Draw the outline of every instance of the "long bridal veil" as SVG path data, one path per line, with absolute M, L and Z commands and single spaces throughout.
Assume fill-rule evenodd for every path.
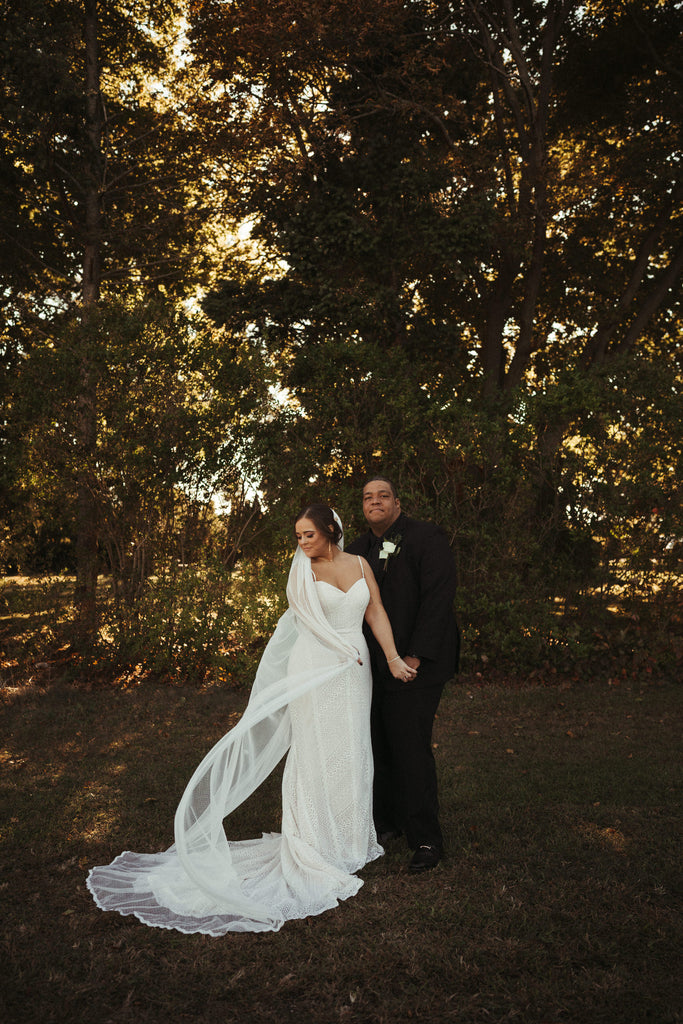
M 99 908 L 134 915 L 148 925 L 218 935 L 230 931 L 277 930 L 285 920 L 277 909 L 258 900 L 257 888 L 249 892 L 239 872 L 240 848 L 249 847 L 256 857 L 263 856 L 256 844 L 272 848 L 272 836 L 243 843 L 228 843 L 223 820 L 251 794 L 275 768 L 289 748 L 291 740 L 289 704 L 315 688 L 336 679 L 358 661 L 358 650 L 331 628 L 322 611 L 308 558 L 297 548 L 290 570 L 287 588 L 289 608 L 280 619 L 259 664 L 248 705 L 239 723 L 210 750 L 191 777 L 175 813 L 174 846 L 159 854 L 122 853 L 111 865 L 93 867 L 86 882 Z M 288 666 L 293 646 L 302 631 L 312 634 L 328 653 L 323 665 L 290 674 Z

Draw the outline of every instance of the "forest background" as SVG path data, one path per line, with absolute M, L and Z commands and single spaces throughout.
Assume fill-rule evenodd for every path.
M 178 680 L 243 682 L 283 606 L 294 515 L 304 501 L 323 500 L 336 506 L 351 537 L 363 528 L 359 490 L 370 472 L 389 474 L 408 513 L 438 521 L 449 534 L 460 576 L 457 610 L 464 636 L 463 670 L 474 677 L 548 682 L 560 674 L 676 678 L 681 668 L 680 572 L 683 442 L 681 323 L 681 72 L 677 62 L 678 14 L 675 0 L 469 0 L 456 4 L 433 0 L 110 0 L 2 0 L 0 124 L 1 338 L 0 495 L 4 679 L 66 676 L 126 684 L 146 674 Z

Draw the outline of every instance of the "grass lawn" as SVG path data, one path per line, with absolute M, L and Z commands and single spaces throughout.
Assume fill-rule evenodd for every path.
M 278 934 L 209 937 L 145 928 L 134 918 L 99 912 L 84 886 L 87 870 L 126 849 L 151 852 L 171 845 L 174 807 L 197 761 L 238 716 L 247 698 L 242 692 L 146 685 L 124 691 L 70 687 L 0 689 L 0 893 L 2 897 L 0 1019 L 11 1024 L 85 1024 L 294 1021 L 315 1024 L 396 1024 L 403 1021 L 546 1024 L 668 1024 L 683 1019 L 680 991 L 681 918 L 675 895 L 680 882 L 680 695 L 674 685 L 611 686 L 599 681 L 566 687 L 514 689 L 467 684 L 448 688 L 435 730 L 448 858 L 433 872 L 415 878 L 406 873 L 407 852 L 399 841 L 363 873 L 365 884 L 357 897 L 318 918 L 286 924 Z M 274 777 L 228 821 L 228 836 L 239 838 L 278 828 L 279 782 Z

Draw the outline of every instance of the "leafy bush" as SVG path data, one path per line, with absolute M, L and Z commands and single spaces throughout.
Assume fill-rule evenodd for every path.
M 251 685 L 256 660 L 283 609 L 284 583 L 277 566 L 266 567 L 262 562 L 245 562 L 232 571 L 216 560 L 200 566 L 177 566 L 165 573 L 148 579 L 139 598 L 132 606 L 110 603 L 102 631 L 104 651 L 119 666 L 141 666 L 157 675 L 200 682 L 211 679 L 217 682 L 228 680 L 238 685 Z

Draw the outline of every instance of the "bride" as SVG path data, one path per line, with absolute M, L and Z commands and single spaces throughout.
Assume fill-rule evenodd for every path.
M 316 504 L 303 509 L 296 522 L 297 546 L 287 584 L 288 609 L 280 619 L 261 660 L 247 707 L 239 723 L 216 744 L 196 769 L 175 812 L 175 844 L 160 854 L 121 853 L 110 865 L 93 867 L 86 882 L 99 908 L 134 915 L 147 925 L 215 935 L 229 932 L 278 930 L 285 921 L 321 913 L 356 893 L 363 883 L 353 873 L 384 852 L 377 842 L 372 815 L 372 754 L 370 740 L 371 683 L 369 658 L 362 632 L 364 618 L 380 644 L 395 678 L 409 681 L 416 675 L 398 654 L 373 574 L 364 558 L 343 553 L 341 524 L 331 508 Z M 282 784 L 282 831 L 246 841 L 228 842 L 223 825 L 224 818 L 250 795 L 287 753 Z

